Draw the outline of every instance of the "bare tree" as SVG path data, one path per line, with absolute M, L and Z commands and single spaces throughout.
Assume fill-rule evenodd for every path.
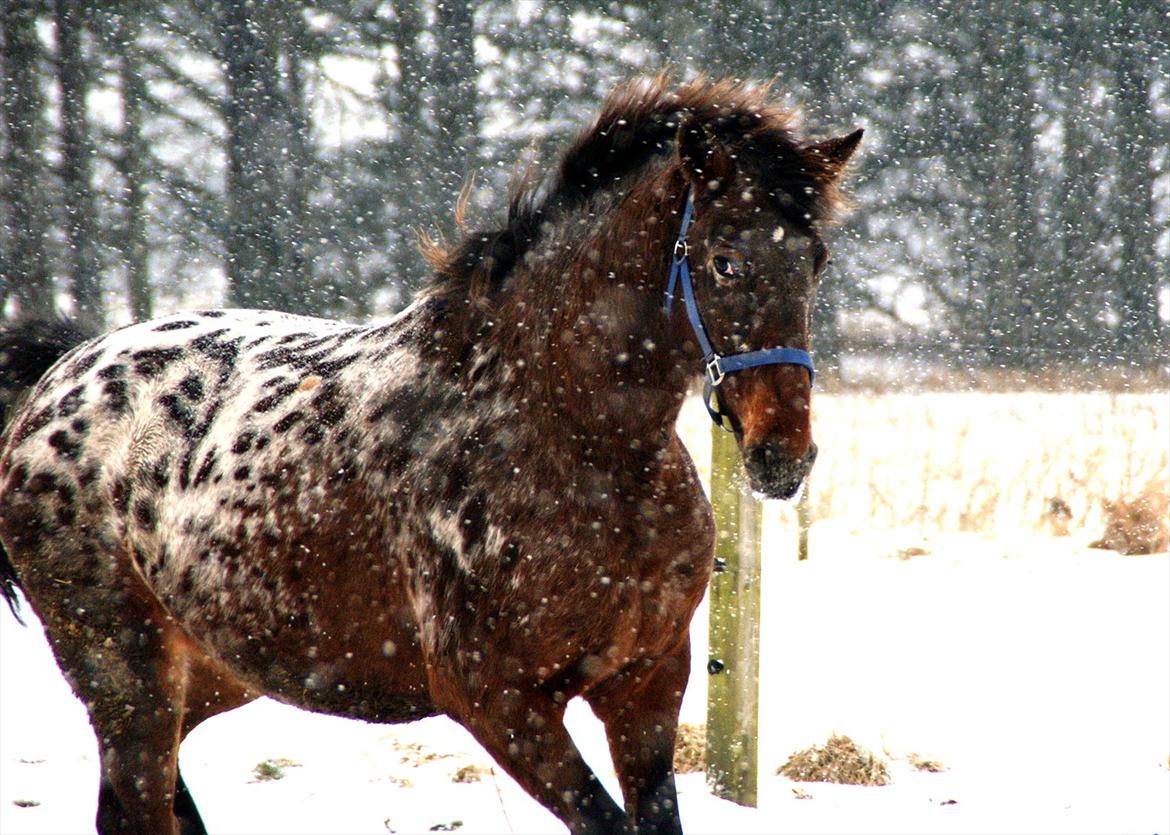
M 88 85 L 88 65 L 81 45 L 86 26 L 85 4 L 78 0 L 54 0 L 57 48 L 56 65 L 60 95 L 61 175 L 63 190 L 65 236 L 68 245 L 66 254 L 70 287 L 74 302 L 74 317 L 84 326 L 95 331 L 104 330 L 104 306 L 94 230 L 95 204 L 92 189 L 92 145 L 86 109 Z
M 50 316 L 54 310 L 53 293 L 54 288 L 46 249 L 50 223 L 44 196 L 48 173 L 42 153 L 45 132 L 43 122 L 44 104 L 38 87 L 41 51 L 35 28 L 41 5 L 34 0 L 7 0 L 0 9 L 0 29 L 3 35 L 3 89 L 2 102 L 6 144 L 3 177 L 3 199 L 8 212 L 5 270 L 4 278 L 9 283 L 18 306 L 17 315 L 31 317 Z

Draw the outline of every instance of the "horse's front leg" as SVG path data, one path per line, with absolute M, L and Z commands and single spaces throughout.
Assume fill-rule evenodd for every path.
M 523 690 L 509 687 L 458 718 L 506 771 L 529 793 L 565 823 L 573 835 L 608 835 L 612 833 L 635 833 L 632 822 L 606 791 L 582 757 L 563 724 L 564 707 L 537 688 Z
M 689 636 L 668 656 L 635 662 L 590 692 L 586 698 L 594 712 L 604 724 L 614 765 L 623 791 L 627 812 L 636 821 L 638 835 L 652 833 L 678 835 L 682 832 L 679 814 L 673 767 L 673 758 L 679 712 L 689 673 L 690 657 Z

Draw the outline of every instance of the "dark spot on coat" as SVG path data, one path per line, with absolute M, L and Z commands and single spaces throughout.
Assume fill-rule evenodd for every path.
M 130 495 L 130 487 L 128 479 L 124 477 L 120 477 L 114 483 L 112 487 L 111 495 L 113 507 L 116 513 L 121 516 L 125 516 L 129 509 Z
M 304 418 L 304 413 L 300 411 L 293 411 L 288 413 L 278 420 L 273 426 L 273 430 L 278 433 L 284 433 L 294 425 L 298 421 Z
M 179 387 L 180 392 L 188 399 L 196 403 L 204 397 L 204 385 L 200 376 L 195 373 L 191 373 L 180 382 Z
M 363 354 L 359 352 L 326 360 L 313 361 L 308 367 L 313 372 L 324 378 L 328 378 L 353 363 L 362 358 Z
M 163 332 L 179 330 L 196 326 L 200 323 L 192 320 L 179 320 L 161 324 L 153 329 L 156 332 Z
M 83 417 L 77 417 L 72 421 L 70 425 L 74 432 L 83 437 L 88 432 L 89 426 L 89 421 Z
M 213 446 L 205 455 L 197 471 L 192 484 L 193 487 L 197 487 L 207 481 L 217 461 L 216 449 Z
M 134 504 L 134 517 L 138 524 L 146 531 L 151 532 L 155 530 L 157 522 L 153 503 L 149 500 L 144 498 L 137 500 Z
M 239 455 L 245 453 L 251 448 L 256 433 L 252 430 L 244 430 L 237 435 L 231 449 L 232 453 Z
M 193 349 L 218 362 L 221 367 L 221 378 L 225 378 L 227 373 L 234 366 L 239 354 L 239 347 L 245 337 L 241 336 L 226 340 L 220 340 L 221 336 L 229 332 L 227 329 L 220 329 L 201 336 L 192 341 L 191 345 Z
M 77 386 L 68 392 L 57 404 L 57 415 L 62 418 L 74 415 L 80 408 L 84 401 L 84 394 L 86 386 L 83 384 Z
M 335 336 L 332 334 L 306 340 L 297 346 L 297 350 L 302 352 L 311 350 L 334 340 Z
M 345 415 L 346 409 L 341 396 L 342 391 L 339 383 L 335 380 L 328 380 L 321 385 L 319 391 L 314 397 L 310 404 L 317 414 L 320 421 L 329 426 L 333 426 L 340 422 Z
M 290 382 L 279 386 L 270 394 L 255 403 L 251 409 L 255 412 L 262 413 L 270 411 L 273 409 L 297 390 L 298 384 L 294 382 Z
M 58 506 L 56 513 L 56 519 L 58 524 L 63 527 L 71 526 L 75 522 L 77 514 L 76 507 L 72 504 L 63 504 Z
M 249 479 L 251 474 L 250 466 L 245 465 L 241 465 L 234 471 L 233 476 L 236 481 L 245 481 Z
M 183 432 L 184 436 L 190 437 L 195 424 L 195 416 L 180 396 L 173 391 L 159 396 L 158 401 L 173 424 Z
M 257 367 L 263 369 L 272 369 L 287 363 L 296 356 L 296 352 L 292 349 L 286 346 L 279 346 L 257 355 L 256 359 Z M 292 337 L 286 336 L 276 341 L 283 343 L 287 341 Z
M 125 365 L 116 363 L 102 368 L 97 372 L 98 378 L 105 380 L 111 380 L 124 378 L 127 370 Z
M 92 461 L 88 461 L 79 471 L 77 477 L 79 486 L 86 488 L 93 484 L 96 480 L 99 473 L 99 467 Z
M 219 318 L 225 316 L 225 311 L 219 310 L 198 310 L 200 311 L 195 311 L 196 315 L 206 318 Z
M 50 435 L 48 439 L 49 445 L 54 448 L 59 456 L 68 460 L 76 460 L 80 453 L 81 449 L 81 444 L 70 436 L 65 430 L 57 430 Z
M 181 595 L 188 595 L 194 589 L 194 566 L 188 566 L 183 572 L 180 580 L 179 591 Z
M 169 482 L 169 474 L 170 456 L 165 455 L 155 462 L 151 471 L 151 479 L 155 486 L 161 489 L 166 487 Z
M 135 352 L 131 356 L 136 372 L 145 377 L 152 378 L 158 375 L 172 363 L 184 355 L 184 349 L 179 347 L 155 348 L 145 349 Z
M 22 491 L 28 482 L 28 468 L 26 464 L 22 462 L 9 472 L 9 489 L 13 491 Z
M 125 412 L 129 405 L 129 399 L 127 395 L 127 385 L 124 379 L 112 379 L 104 384 L 103 392 L 106 397 L 106 405 L 109 410 L 115 414 L 121 414 Z
M 67 378 L 76 378 L 87 372 L 97 363 L 98 359 L 102 356 L 104 349 L 99 347 L 79 354 L 77 358 L 72 361 L 63 372 L 63 376 Z
M 460 520 L 460 526 L 463 552 L 470 553 L 474 548 L 482 547 L 487 531 L 487 522 L 486 513 L 487 501 L 485 495 L 481 492 L 476 492 L 466 503 L 463 508 Z
M 23 486 L 23 491 L 31 496 L 37 496 L 56 491 L 58 483 L 55 475 L 50 472 L 42 471 L 32 475 Z

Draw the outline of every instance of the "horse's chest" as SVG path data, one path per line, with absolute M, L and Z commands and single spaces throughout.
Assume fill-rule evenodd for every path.
M 511 643 L 549 671 L 592 657 L 590 679 L 635 657 L 664 653 L 686 628 L 709 576 L 712 542 L 710 510 L 696 482 L 687 478 L 664 485 L 654 475 L 568 464 L 554 449 L 527 447 L 528 454 L 491 462 L 466 455 L 468 469 L 453 465 L 459 456 L 444 456 L 429 473 L 427 489 L 416 489 L 397 549 L 409 574 L 424 647 L 433 656 L 476 655 L 472 645 L 486 641 Z M 490 432 L 477 436 L 486 448 L 514 448 L 512 444 L 493 443 Z M 523 429 L 514 430 L 512 439 L 523 437 Z

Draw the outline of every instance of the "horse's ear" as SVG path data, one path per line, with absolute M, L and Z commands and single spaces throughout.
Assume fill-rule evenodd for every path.
M 840 178 L 847 164 L 859 145 L 864 132 L 862 127 L 850 133 L 809 144 L 807 150 L 827 161 L 830 176 L 834 179 Z
M 683 118 L 677 132 L 677 150 L 681 167 L 686 177 L 695 189 L 696 195 L 720 196 L 731 184 L 735 175 L 735 166 L 728 150 L 703 122 L 695 117 Z

